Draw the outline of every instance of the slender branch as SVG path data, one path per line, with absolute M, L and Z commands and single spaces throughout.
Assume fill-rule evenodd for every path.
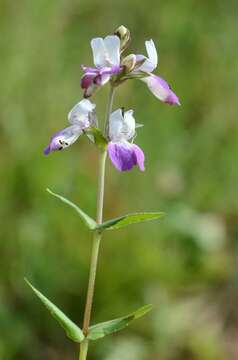
M 113 98 L 114 100 L 115 86 L 112 84 L 111 83 L 109 97 L 106 113 L 105 117 L 104 130 L 104 134 L 106 137 L 107 133 L 108 126 L 110 115 L 112 110 Z
M 91 259 L 88 288 L 84 317 L 83 326 L 83 331 L 86 337 L 89 329 L 93 300 L 97 267 L 100 244 L 102 235 L 100 231 L 95 231 L 93 237 L 93 241 Z M 97 201 L 97 209 L 96 220 L 98 224 L 102 223 L 103 217 L 104 190 L 105 174 L 105 170 L 107 154 L 106 149 L 100 153 L 99 164 L 98 190 Z M 109 96 L 104 127 L 104 134 L 106 134 L 107 129 L 110 116 L 112 109 L 113 98 L 114 92 L 114 88 L 112 84 L 111 84 Z M 88 341 L 85 339 L 80 346 L 80 355 L 79 360 L 86 360 L 87 356 L 88 346 Z

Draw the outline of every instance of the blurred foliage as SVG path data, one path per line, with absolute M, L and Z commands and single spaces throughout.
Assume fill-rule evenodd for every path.
M 106 234 L 102 244 L 97 280 L 93 317 L 94 323 L 121 316 L 146 303 L 153 303 L 155 308 L 152 314 L 138 321 L 125 331 L 91 345 L 89 360 L 126 360 L 193 360 L 238 359 L 238 288 L 237 251 L 238 169 L 236 164 L 238 153 L 237 98 L 238 92 L 237 1 L 207 0 L 156 1 L 62 0 L 24 0 L 18 1 L 0 0 L 0 7 L 0 80 L 0 136 L 1 142 L 0 165 L 1 180 L 0 205 L 1 230 L 0 253 L 0 360 L 75 359 L 78 351 L 65 337 L 63 332 L 22 282 L 25 275 L 75 321 L 81 324 L 86 293 L 91 242 L 90 234 L 85 230 L 76 214 L 62 204 L 56 201 L 45 191 L 46 186 L 71 199 L 91 215 L 95 213 L 97 154 L 95 148 L 84 137 L 68 150 L 44 158 L 42 151 L 52 133 L 67 124 L 67 113 L 82 96 L 79 84 L 81 73 L 80 64 L 92 65 L 90 39 L 96 36 L 105 36 L 122 23 L 130 29 L 133 37 L 132 51 L 144 53 L 144 40 L 153 38 L 159 50 L 159 74 L 169 81 L 181 100 L 182 107 L 171 107 L 159 102 L 140 81 L 127 82 L 118 91 L 114 107 L 123 106 L 134 109 L 137 121 L 145 125 L 139 132 L 137 141 L 146 153 L 146 172 L 119 173 L 108 163 L 106 186 L 105 219 L 136 211 L 166 211 L 167 217 L 159 222 L 138 225 Z M 108 89 L 105 87 L 94 99 L 97 103 L 99 118 L 103 117 Z

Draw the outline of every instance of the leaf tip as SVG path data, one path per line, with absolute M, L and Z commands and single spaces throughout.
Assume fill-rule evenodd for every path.
M 35 289 L 28 279 L 25 277 L 24 276 L 24 280 L 27 285 L 34 291 L 35 291 Z
M 134 313 L 135 317 L 134 317 L 135 319 L 139 318 L 143 316 L 152 310 L 153 306 L 153 304 L 148 304 L 144 306 Z
M 54 193 L 48 188 L 46 188 L 46 191 L 51 194 L 53 195 Z
M 29 285 L 30 285 L 30 284 L 29 280 L 25 277 L 23 279 L 26 284 Z

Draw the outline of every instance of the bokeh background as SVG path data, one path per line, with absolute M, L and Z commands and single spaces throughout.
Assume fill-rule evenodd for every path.
M 238 151 L 237 100 L 238 93 L 237 2 L 218 0 L 199 1 L 195 0 L 168 1 L 108 0 L 34 0 L 8 1 L 0 0 L 0 123 L 1 129 L 0 176 L 1 180 L 0 201 L 1 232 L 0 251 L 0 360 L 68 360 L 77 358 L 77 347 L 66 338 L 62 330 L 43 307 L 23 281 L 24 276 L 59 306 L 76 322 L 82 324 L 92 238 L 74 211 L 50 196 L 44 189 L 48 187 L 76 202 L 92 216 L 95 212 L 97 157 L 96 149 L 84 137 L 67 151 L 44 157 L 42 152 L 53 132 L 66 126 L 68 110 L 83 97 L 79 84 L 81 73 L 80 64 L 92 64 L 90 41 L 94 36 L 105 36 L 122 23 L 130 29 L 132 34 L 131 52 L 144 53 L 144 41 L 153 38 L 159 50 L 159 74 L 167 80 L 181 99 L 182 107 L 172 107 L 159 102 L 147 89 L 143 83 L 137 80 L 126 83 L 117 92 L 114 108 L 121 106 L 134 109 L 137 122 L 146 125 L 138 132 L 137 143 L 143 148 L 146 155 L 146 173 L 141 173 L 136 169 L 129 173 L 118 173 L 108 162 L 106 182 L 105 219 L 135 211 L 166 211 L 167 217 L 161 221 L 133 226 L 107 234 L 103 240 L 97 278 L 93 318 L 94 323 L 107 320 L 126 314 L 147 303 L 154 303 L 154 311 L 124 331 L 91 344 L 89 360 L 211 360 L 238 359 L 238 252 L 237 248 L 238 172 L 237 161 Z M 93 99 L 97 104 L 99 120 L 103 118 L 108 90 L 106 86 Z

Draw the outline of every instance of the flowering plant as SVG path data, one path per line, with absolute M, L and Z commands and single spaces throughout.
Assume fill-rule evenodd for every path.
M 89 342 L 95 340 L 122 329 L 135 319 L 141 317 L 151 309 L 151 305 L 147 305 L 128 315 L 109 321 L 90 326 L 95 281 L 100 242 L 104 231 L 116 229 L 135 223 L 162 218 L 163 213 L 155 212 L 133 213 L 103 222 L 104 180 L 107 154 L 117 171 L 130 171 L 136 165 L 141 171 L 145 171 L 144 162 L 145 158 L 142 149 L 134 143 L 137 128 L 142 127 L 135 122 L 133 110 L 126 111 L 122 108 L 112 111 L 115 89 L 130 79 L 138 79 L 144 82 L 152 93 L 163 102 L 172 105 L 179 105 L 179 99 L 164 79 L 152 73 L 157 66 L 158 58 L 156 49 L 153 40 L 145 41 L 147 56 L 131 54 L 124 56 L 124 52 L 130 43 L 130 31 L 121 25 L 114 33 L 104 38 L 94 38 L 91 42 L 95 67 L 82 66 L 83 74 L 81 81 L 81 86 L 84 92 L 84 99 L 74 106 L 68 115 L 69 126 L 53 134 L 48 145 L 44 151 L 45 155 L 70 147 L 80 136 L 86 135 L 91 142 L 95 144 L 99 151 L 99 164 L 97 210 L 95 221 L 76 205 L 62 196 L 47 190 L 54 196 L 75 209 L 85 224 L 93 233 L 93 240 L 89 280 L 83 325 L 82 329 L 73 322 L 56 306 L 26 280 L 29 285 L 46 307 L 65 330 L 68 337 L 72 340 L 80 344 L 79 360 L 86 360 Z M 109 98 L 104 126 L 99 125 L 96 114 L 96 105 L 87 99 L 108 82 L 110 87 Z

